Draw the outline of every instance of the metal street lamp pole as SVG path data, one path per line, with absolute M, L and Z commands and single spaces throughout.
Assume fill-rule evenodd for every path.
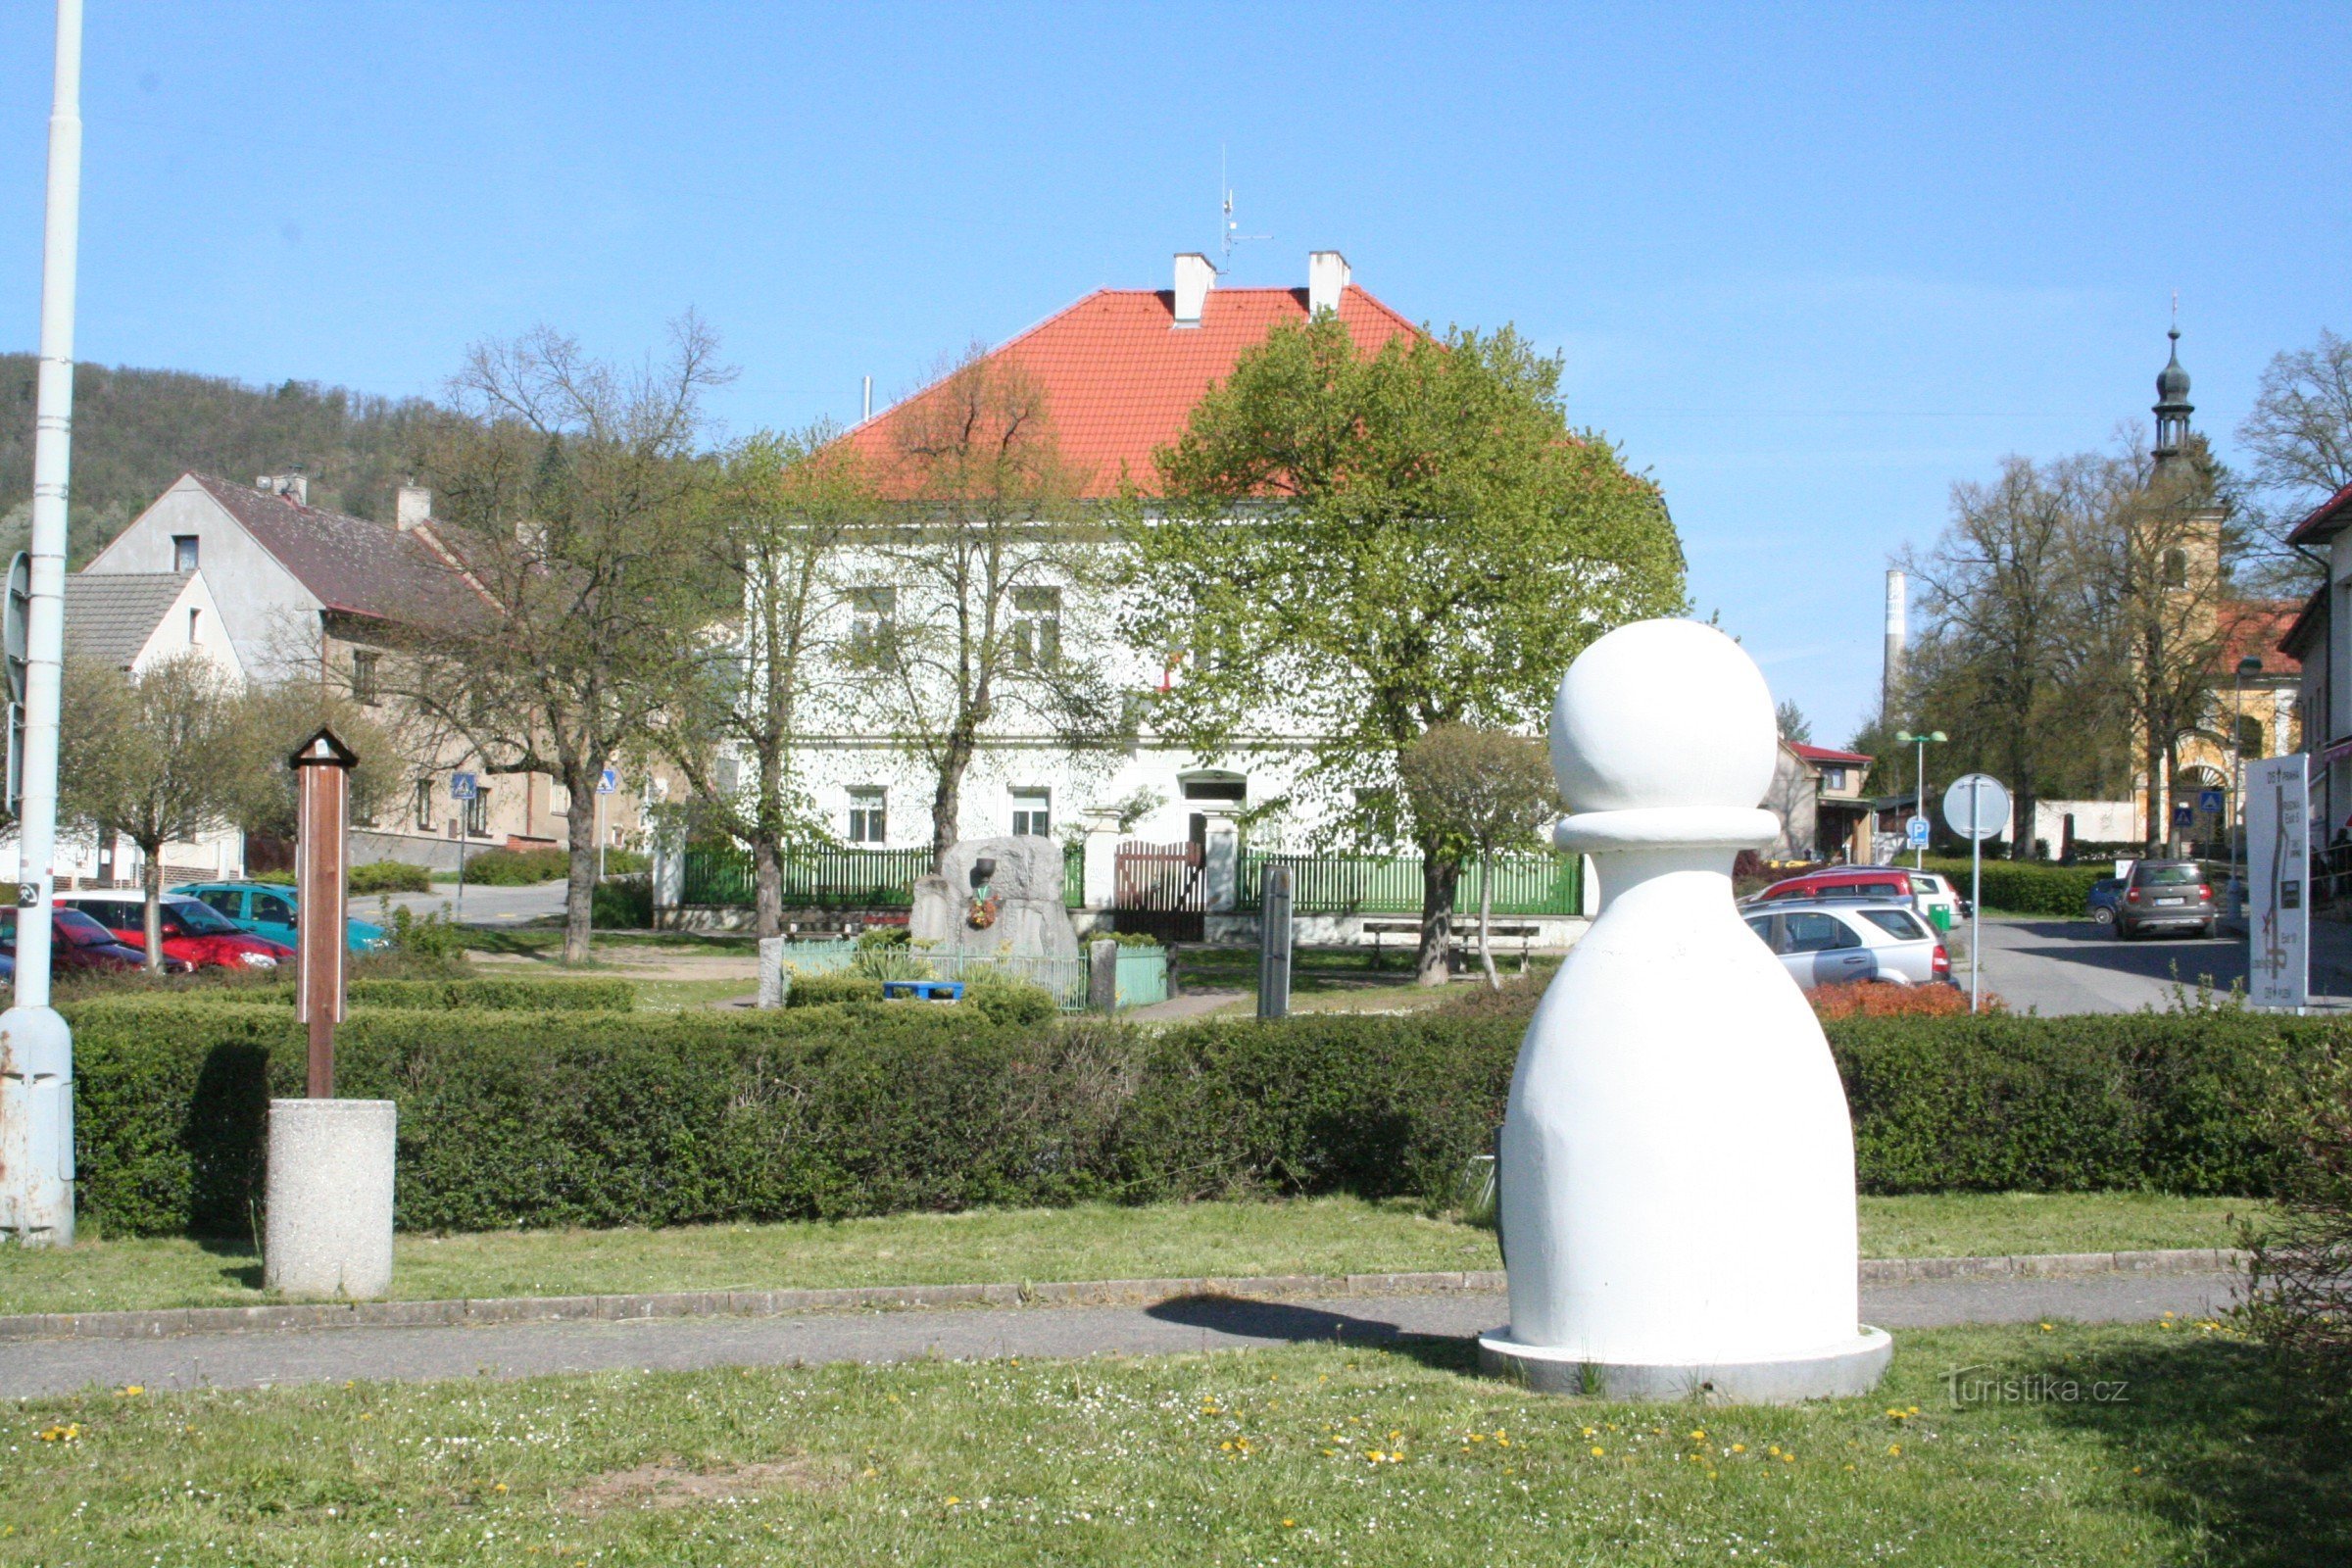
M 48 159 L 31 524 L 22 800 L 19 820 L 15 1004 L 0 1018 L 0 1231 L 29 1244 L 68 1245 L 74 1234 L 71 1030 L 50 1004 L 53 884 L 62 671 L 62 627 L 73 401 L 74 302 L 81 142 L 79 92 L 82 29 L 82 0 L 58 0 Z
M 1898 730 L 1895 738 L 1900 743 L 1914 741 L 1917 745 L 1917 766 L 1915 774 L 1915 804 L 1914 814 L 1924 818 L 1926 814 L 1927 788 L 1925 774 L 1925 753 L 1927 745 L 1934 743 L 1944 743 L 1948 738 L 1944 732 L 1936 731 L 1914 734 L 1906 730 Z M 1924 858 L 1925 844 L 1915 849 L 1915 869 L 1924 869 Z

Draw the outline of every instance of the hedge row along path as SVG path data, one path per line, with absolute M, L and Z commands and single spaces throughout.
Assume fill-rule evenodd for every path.
M 27 1397 L 98 1386 L 151 1391 L 279 1386 L 353 1380 L 423 1381 L 482 1376 L 508 1379 L 628 1369 L 656 1370 L 912 1360 L 1166 1354 L 1329 1341 L 1385 1348 L 1417 1339 L 1464 1339 L 1494 1328 L 1508 1313 L 1504 1295 L 1492 1288 L 1315 1294 L 1288 1299 L 1200 1291 L 1174 1294 L 1147 1304 L 1046 1307 L 1019 1305 L 754 1317 L 680 1317 L 369 1329 L 311 1329 L 135 1340 L 98 1338 L 0 1343 L 0 1397 Z M 1863 1320 L 1896 1330 L 1981 1323 L 2178 1321 L 2184 1329 L 2228 1310 L 2240 1276 L 2231 1272 L 2172 1273 L 2138 1271 L 2044 1278 L 1958 1277 L 1864 1286 Z

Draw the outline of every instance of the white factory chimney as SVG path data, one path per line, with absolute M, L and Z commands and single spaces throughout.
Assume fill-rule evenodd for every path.
M 1901 569 L 1888 569 L 1886 575 L 1885 642 L 1884 647 L 1882 715 L 1884 721 L 1892 722 L 1896 715 L 1896 706 L 1900 699 L 1907 635 L 1906 612 L 1906 576 Z
M 1215 269 L 1204 254 L 1198 253 L 1180 253 L 1174 257 L 1174 324 L 1178 327 L 1199 327 L 1201 323 L 1206 296 L 1214 284 Z
M 1340 308 L 1342 297 L 1352 276 L 1343 254 L 1336 251 L 1313 251 L 1309 257 L 1308 307 L 1311 316 L 1326 310 L 1336 311 Z
M 396 529 L 405 532 L 431 520 L 432 492 L 426 488 L 405 484 L 396 491 Z

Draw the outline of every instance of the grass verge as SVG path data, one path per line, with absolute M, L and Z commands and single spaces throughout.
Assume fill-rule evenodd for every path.
M 690 1290 L 1482 1269 L 1499 1267 L 1493 1233 L 1423 1213 L 1408 1202 L 1330 1199 L 919 1214 L 835 1222 L 637 1230 L 505 1232 L 397 1237 L 393 1296 L 408 1300 Z M 1974 1195 L 1863 1199 L 1862 1249 L 1867 1256 L 1930 1256 L 2234 1245 L 2235 1217 L 2260 1209 L 2242 1200 L 2098 1194 L 2058 1196 Z M 251 1304 L 266 1301 L 259 1259 L 247 1245 L 174 1239 L 90 1241 L 61 1251 L 0 1247 L 0 1313 Z
M 668 1563 L 1208 1564 L 1348 1562 L 1417 1565 L 1509 1562 L 2095 1565 L 2177 1562 L 2293 1568 L 2352 1557 L 2352 1445 L 2336 1412 L 2254 1348 L 2223 1335 L 2062 1326 L 1905 1333 L 1887 1382 L 1872 1398 L 1783 1409 L 1631 1406 L 1532 1396 L 1476 1374 L 1465 1343 L 1412 1340 L 1380 1351 L 1313 1345 L 1167 1358 L 770 1368 L 151 1396 L 115 1391 L 24 1401 L 6 1414 L 11 1462 L 0 1474 L 1 1559 L 89 1564 Z M 1963 1366 L 1984 1378 L 2073 1383 L 2082 1399 L 1950 1404 L 1941 1372 Z

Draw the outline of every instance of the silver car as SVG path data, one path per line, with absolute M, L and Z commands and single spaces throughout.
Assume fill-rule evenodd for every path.
M 1910 903 L 1898 900 L 1861 901 L 1782 901 L 1743 911 L 1747 925 L 1775 953 L 1802 988 L 1863 980 L 1909 985 L 1952 982 L 1950 957 L 1939 937 Z

